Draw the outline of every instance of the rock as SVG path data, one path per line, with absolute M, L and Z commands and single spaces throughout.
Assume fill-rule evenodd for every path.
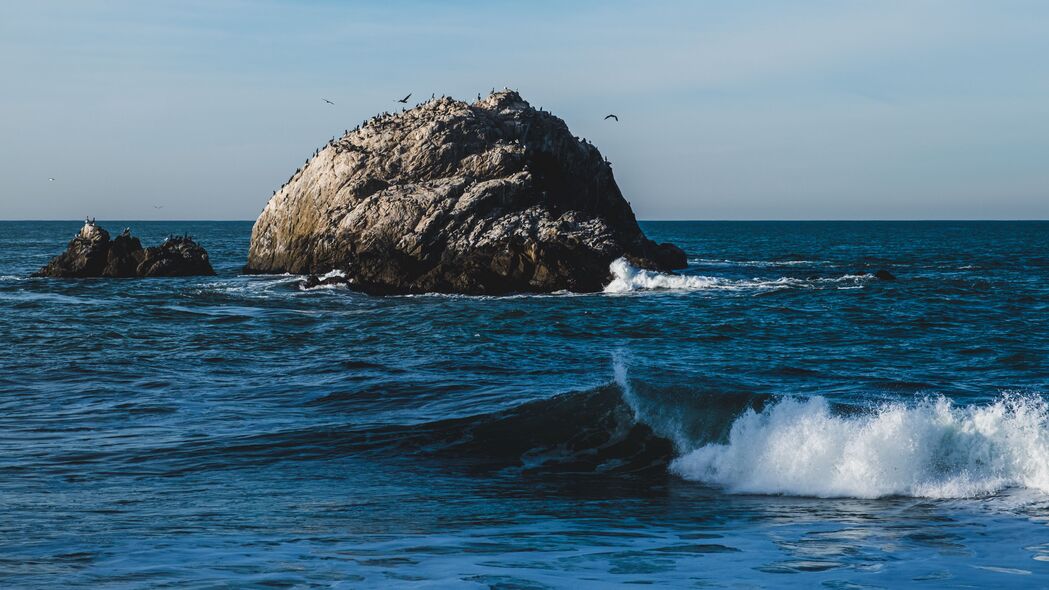
M 672 244 L 656 244 L 644 236 L 613 178 L 611 167 L 594 146 L 573 136 L 562 119 L 533 108 L 515 92 L 503 90 L 473 104 L 445 98 L 435 99 L 399 114 L 382 114 L 323 147 L 275 193 L 254 225 L 245 273 L 324 274 L 334 270 L 344 271 L 352 288 L 372 293 L 452 292 L 474 294 L 501 294 L 513 292 L 598 291 L 611 279 L 609 264 L 623 255 L 640 268 L 668 271 L 687 266 L 684 252 Z
M 208 255 L 204 248 L 187 236 L 170 238 L 159 246 L 147 248 L 144 253 L 144 258 L 137 268 L 138 275 L 145 277 L 164 277 L 214 275 L 215 273 L 210 264 Z
M 44 267 L 32 276 L 62 278 L 107 277 L 146 277 L 214 275 L 206 250 L 188 237 L 170 238 L 161 245 L 144 250 L 139 240 L 131 235 L 128 229 L 111 241 L 108 232 L 99 226 L 89 219 L 69 244 L 65 252 L 55 257 Z
M 308 290 L 324 286 L 340 286 L 349 284 L 348 279 L 343 276 L 339 275 L 334 276 L 328 275 L 321 277 L 311 274 L 306 277 L 299 285 L 300 289 L 304 290 Z
M 109 263 L 108 258 L 110 239 L 108 232 L 97 225 L 92 221 L 87 221 L 78 233 L 69 243 L 65 252 L 55 257 L 44 267 L 33 275 L 61 278 L 72 278 L 102 276 Z
M 133 277 L 138 276 L 138 267 L 144 258 L 143 248 L 139 240 L 129 234 L 121 234 L 110 243 L 107 258 L 107 265 L 101 276 L 114 277 Z
M 892 281 L 896 280 L 896 276 L 886 270 L 882 269 L 875 272 L 873 276 L 879 280 L 888 281 Z

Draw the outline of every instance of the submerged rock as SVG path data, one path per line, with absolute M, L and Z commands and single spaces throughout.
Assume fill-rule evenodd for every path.
M 447 98 L 435 99 L 399 114 L 382 114 L 322 148 L 276 192 L 254 225 L 245 273 L 289 273 L 321 275 L 335 270 L 344 271 L 352 288 L 373 293 L 449 292 L 477 294 L 500 294 L 512 292 L 599 291 L 610 279 L 609 263 L 624 255 L 637 267 L 668 271 L 687 266 L 684 251 L 670 244 L 656 244 L 644 236 L 613 178 L 611 167 L 594 146 L 573 136 L 562 119 L 533 108 L 515 92 L 502 90 L 472 104 Z
M 48 264 L 33 275 L 39 277 L 70 278 L 103 277 L 145 277 L 214 275 L 207 253 L 203 248 L 187 236 L 170 238 L 159 246 L 143 249 L 139 239 L 132 236 L 128 229 L 111 241 L 108 232 L 89 219 L 77 235 L 70 241 L 66 251 L 53 258 Z

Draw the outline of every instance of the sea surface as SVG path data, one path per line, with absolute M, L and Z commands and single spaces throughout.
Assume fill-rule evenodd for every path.
M 691 264 L 678 276 L 653 274 L 618 263 L 606 294 L 491 297 L 440 296 L 371 297 L 332 287 L 303 291 L 296 276 L 242 276 L 251 223 L 98 221 L 113 233 L 128 225 L 147 244 L 188 232 L 208 249 L 219 276 L 186 279 L 60 280 L 27 278 L 71 239 L 79 222 L 0 222 L 0 588 L 601 588 L 646 586 L 699 588 L 1048 588 L 1049 565 L 1049 222 L 647 222 L 649 236 L 683 246 Z M 896 282 L 871 277 L 882 268 L 897 276 Z

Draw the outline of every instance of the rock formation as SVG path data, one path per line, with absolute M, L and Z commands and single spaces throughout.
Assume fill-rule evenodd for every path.
M 638 267 L 668 271 L 686 266 L 685 253 L 672 244 L 656 244 L 643 235 L 632 211 L 615 182 L 610 165 L 593 145 L 572 135 L 562 119 L 533 108 L 514 91 L 500 91 L 472 104 L 442 97 L 397 114 L 383 114 L 325 145 L 273 195 L 254 225 L 245 273 L 317 274 L 343 270 L 352 288 L 372 293 L 448 292 L 476 294 L 501 294 L 514 292 L 599 291 L 610 278 L 609 263 L 623 255 Z
M 128 230 L 111 240 L 108 232 L 91 220 L 87 220 L 81 230 L 69 243 L 66 251 L 56 256 L 44 267 L 32 276 L 64 278 L 105 277 L 163 277 L 209 275 L 215 274 L 210 264 L 207 251 L 187 236 L 170 238 L 159 246 L 143 249 L 139 239 L 132 236 Z

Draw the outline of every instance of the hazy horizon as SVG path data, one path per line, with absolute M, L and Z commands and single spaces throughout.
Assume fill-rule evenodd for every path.
M 437 6 L 411 0 L 379 7 L 363 3 L 197 2 L 149 6 L 130 2 L 45 2 L 0 6 L 0 71 L 7 90 L 0 97 L 0 171 L 7 182 L 0 196 L 0 220 L 77 220 L 86 215 L 115 220 L 254 220 L 274 191 L 315 148 L 376 113 L 401 107 L 393 101 L 412 91 L 411 105 L 435 92 L 470 101 L 493 88 L 514 87 L 530 102 L 563 118 L 575 134 L 590 139 L 613 164 L 617 182 L 640 220 L 774 221 L 779 220 L 1046 220 L 1049 216 L 1049 67 L 1049 5 L 1019 0 L 988 5 L 976 2 L 759 2 L 744 6 L 659 2 L 641 7 L 622 2 L 508 5 L 463 1 Z M 620 123 L 602 119 L 616 112 Z

